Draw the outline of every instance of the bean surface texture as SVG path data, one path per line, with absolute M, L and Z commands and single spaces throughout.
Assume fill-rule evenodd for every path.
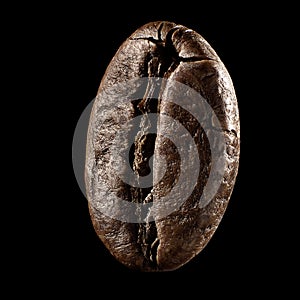
M 240 128 L 238 106 L 235 92 L 230 75 L 217 54 L 207 41 L 198 33 L 184 26 L 165 21 L 146 23 L 127 38 L 120 47 L 108 66 L 100 84 L 90 117 L 87 138 L 85 170 L 85 184 L 91 218 L 96 232 L 106 247 L 117 260 L 131 269 L 148 272 L 170 271 L 180 268 L 201 252 L 213 235 L 223 217 L 233 190 L 238 171 L 240 150 Z

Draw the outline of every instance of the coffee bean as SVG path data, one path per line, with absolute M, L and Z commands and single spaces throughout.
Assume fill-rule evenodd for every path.
M 120 47 L 110 63 L 103 77 L 91 112 L 87 137 L 85 176 L 86 190 L 91 218 L 96 233 L 113 256 L 121 263 L 132 269 L 147 272 L 175 270 L 188 263 L 206 246 L 216 230 L 224 214 L 234 187 L 239 165 L 240 137 L 238 105 L 233 85 L 229 73 L 216 53 L 204 38 L 196 32 L 184 26 L 169 22 L 151 22 L 137 29 Z

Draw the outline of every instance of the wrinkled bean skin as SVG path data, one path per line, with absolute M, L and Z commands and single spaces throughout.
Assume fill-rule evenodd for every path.
M 108 66 L 101 82 L 91 115 L 87 138 L 85 177 L 87 195 L 91 219 L 97 234 L 106 247 L 115 258 L 130 269 L 147 272 L 158 272 L 175 270 L 188 263 L 206 246 L 219 225 L 227 207 L 234 187 L 238 171 L 240 150 L 240 125 L 237 99 L 231 78 L 226 68 L 214 50 L 200 34 L 184 26 L 169 22 L 158 21 L 146 24 L 135 31 L 120 47 Z M 168 215 L 150 222 L 132 223 L 121 221 L 102 213 L 97 204 L 98 199 L 107 200 L 112 192 L 125 201 L 140 203 L 151 201 L 156 202 L 164 195 L 171 193 L 181 171 L 179 154 L 171 141 L 159 135 L 161 127 L 157 127 L 157 135 L 141 135 L 136 137 L 132 153 L 132 167 L 138 176 L 146 176 L 153 167 L 153 176 L 159 177 L 162 170 L 160 157 L 163 157 L 168 162 L 166 171 L 160 183 L 151 188 L 132 187 L 125 183 L 110 166 L 112 162 L 111 143 L 119 127 L 138 115 L 146 115 L 150 113 L 159 114 L 162 125 L 166 115 L 179 121 L 188 131 L 193 136 L 201 163 L 197 182 L 191 194 L 178 209 Z M 205 132 L 196 119 L 188 112 L 177 105 L 172 104 L 172 86 L 161 93 L 168 96 L 168 101 L 154 99 L 151 94 L 114 109 L 106 108 L 106 104 L 114 102 L 113 96 L 102 92 L 119 83 L 142 77 L 159 77 L 179 82 L 193 89 L 205 99 L 218 118 L 225 143 L 224 157 L 225 163 L 224 173 L 218 191 L 206 206 L 200 205 L 200 199 L 212 168 L 211 147 Z M 152 155 L 158 157 L 149 168 L 149 161 Z M 143 129 L 147 134 L 147 129 Z

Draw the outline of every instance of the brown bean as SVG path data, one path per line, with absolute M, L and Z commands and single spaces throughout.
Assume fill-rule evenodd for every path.
M 102 79 L 90 118 L 87 141 L 85 175 L 86 189 L 91 218 L 96 232 L 111 254 L 120 262 L 130 268 L 142 271 L 168 271 L 177 269 L 187 263 L 205 247 L 215 232 L 224 214 L 234 187 L 239 165 L 240 137 L 238 105 L 233 85 L 229 73 L 216 53 L 202 36 L 189 28 L 169 22 L 151 22 L 137 29 L 120 47 L 110 63 Z

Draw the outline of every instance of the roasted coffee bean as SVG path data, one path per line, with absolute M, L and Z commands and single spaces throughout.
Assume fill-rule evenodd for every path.
M 96 233 L 113 256 L 121 263 L 132 269 L 146 272 L 175 270 L 189 262 L 206 246 L 217 228 L 224 214 L 233 190 L 238 170 L 240 146 L 240 134 L 238 106 L 234 88 L 229 73 L 216 53 L 204 38 L 196 32 L 181 25 L 162 21 L 148 23 L 136 30 L 120 47 L 108 66 L 100 84 L 90 117 L 87 140 L 85 174 L 86 190 L 91 218 Z

